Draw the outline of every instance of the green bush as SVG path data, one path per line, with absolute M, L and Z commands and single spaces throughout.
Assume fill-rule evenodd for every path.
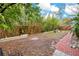
M 71 20 L 75 21 L 73 28 L 74 30 L 73 31 L 79 39 L 79 12 L 76 17 Z
M 59 20 L 53 17 L 52 18 L 48 18 L 44 21 L 43 22 L 43 31 L 50 31 L 58 29 L 59 25 Z

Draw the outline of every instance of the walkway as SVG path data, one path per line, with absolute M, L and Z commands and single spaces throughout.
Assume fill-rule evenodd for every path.
M 54 47 L 57 42 L 65 35 L 68 33 L 66 32 L 60 32 L 56 33 L 52 32 L 46 32 L 44 33 L 34 34 L 27 37 L 28 38 L 22 38 L 24 39 L 18 38 L 16 39 L 16 36 L 15 39 L 15 40 L 12 40 L 8 41 L 10 40 L 6 41 L 7 40 L 0 41 L 0 49 L 1 47 L 5 55 L 20 55 L 33 56 L 51 56 L 55 49 L 55 47 Z M 53 45 L 54 46 L 51 46 L 51 42 Z
M 61 41 L 57 43 L 56 46 L 56 52 L 57 50 L 62 52 L 66 54 L 67 55 L 75 56 L 79 56 L 79 49 L 74 49 L 70 47 L 70 43 L 72 35 L 72 33 L 68 33 L 67 35 L 60 40 Z M 56 53 L 57 55 L 57 52 Z M 58 55 L 59 55 L 59 54 L 58 53 Z M 61 55 L 61 54 L 60 53 L 60 55 Z M 63 53 L 63 55 L 64 55 L 64 54 Z

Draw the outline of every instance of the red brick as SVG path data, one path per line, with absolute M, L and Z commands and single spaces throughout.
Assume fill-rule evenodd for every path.
M 72 34 L 68 33 L 65 37 L 62 38 L 60 42 L 56 45 L 56 49 L 61 51 L 72 56 L 79 56 L 79 49 L 74 49 L 70 47 L 70 43 Z

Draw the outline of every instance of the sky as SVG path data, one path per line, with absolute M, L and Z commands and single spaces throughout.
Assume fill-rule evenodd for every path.
M 78 12 L 78 9 L 76 7 L 78 7 L 78 4 L 77 3 L 39 3 L 39 6 L 41 8 L 41 15 L 47 17 L 49 14 L 50 16 L 54 15 L 55 16 L 60 18 L 72 18 L 73 16 L 70 15 L 75 15 Z M 61 16 L 59 17 L 59 15 Z M 60 14 L 61 14 L 61 15 Z M 58 15 L 58 16 L 57 15 Z

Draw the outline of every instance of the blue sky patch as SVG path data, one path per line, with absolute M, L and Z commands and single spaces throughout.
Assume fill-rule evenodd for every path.
M 73 8 L 69 9 L 70 8 L 70 6 L 74 6 L 77 5 L 76 3 L 49 3 L 49 4 L 46 3 L 46 4 L 39 4 L 40 8 L 41 8 L 41 15 L 46 16 L 47 14 L 53 14 L 54 12 L 59 15 L 60 18 L 70 17 L 71 18 L 72 16 L 71 16 L 73 12 L 72 12 L 72 10 L 71 10 Z M 57 11 L 58 8 L 58 11 Z M 57 13 L 56 12 L 57 11 Z M 52 8 L 53 7 L 53 8 Z M 69 8 L 68 7 L 69 7 Z M 56 11 L 55 11 L 56 10 Z

